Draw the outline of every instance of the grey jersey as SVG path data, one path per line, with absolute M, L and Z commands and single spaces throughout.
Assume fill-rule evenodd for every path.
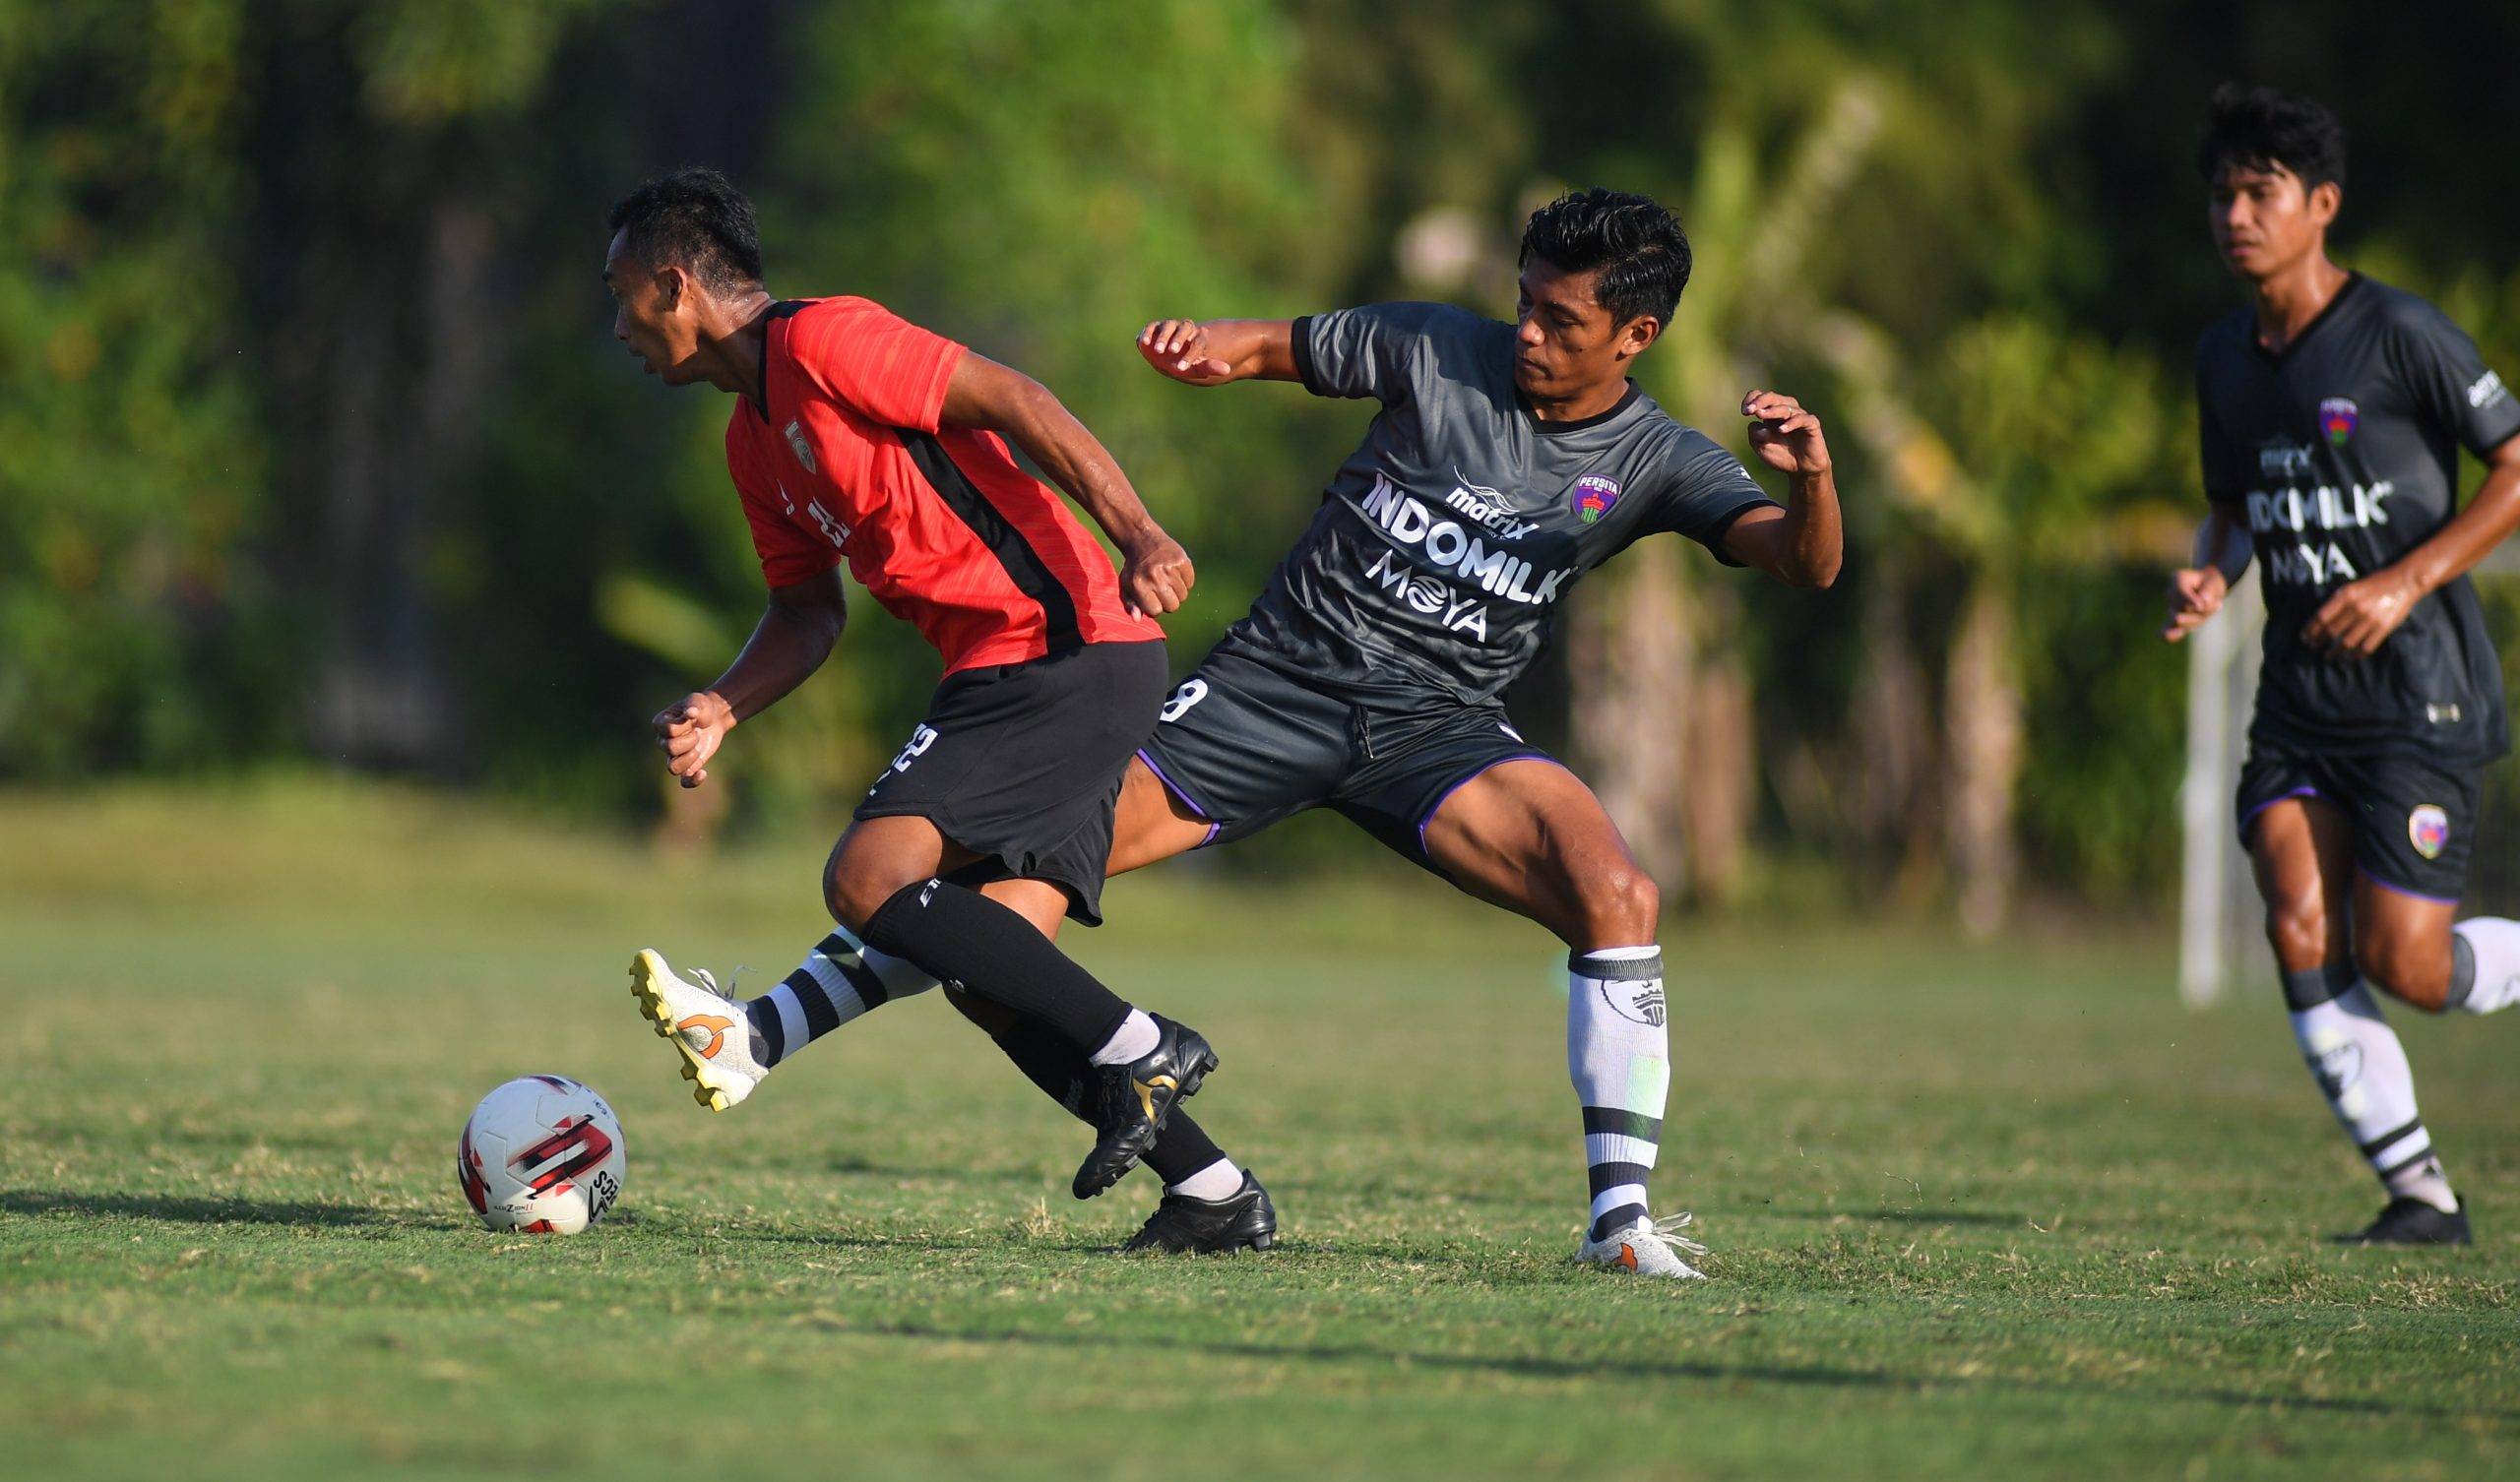
M 1495 700 L 1544 647 L 1557 607 L 1579 577 L 1642 536 L 1674 530 L 1715 548 L 1735 519 L 1771 502 L 1732 454 L 1671 418 L 1632 385 L 1614 408 L 1578 422 L 1539 422 L 1522 401 L 1513 381 L 1515 328 L 1443 305 L 1404 303 L 1344 310 L 1294 321 L 1292 349 L 1304 385 L 1316 395 L 1380 401 L 1363 441 L 1335 473 L 1313 522 L 1246 616 L 1229 631 L 1226 645 L 1313 683 L 1395 698 L 1434 691 L 1472 705 Z
M 2437 531 L 2456 513 L 2458 446 L 2484 453 L 2520 432 L 2520 401 L 2481 360 L 2472 340 L 2430 303 L 2357 274 L 2282 354 L 2270 354 L 2255 340 L 2254 310 L 2242 309 L 2213 326 L 2199 341 L 2197 376 L 2204 481 L 2209 499 L 2251 529 L 2269 615 L 2253 738 L 2348 754 L 2415 753 L 2445 763 L 2481 762 L 2508 749 L 2500 670 L 2472 585 L 2464 577 L 2427 595 L 2370 658 L 2339 657 L 2304 644 L 2300 632 L 2336 588 L 2395 562 Z

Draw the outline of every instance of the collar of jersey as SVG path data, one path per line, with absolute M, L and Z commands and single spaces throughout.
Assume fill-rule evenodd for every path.
M 2290 359 L 2319 329 L 2335 318 L 2339 309 L 2363 281 L 2363 274 L 2350 269 L 2348 278 L 2314 318 L 2279 351 L 2268 351 L 2256 336 L 2253 307 L 2249 312 L 2246 340 L 2249 348 L 2261 357 L 2279 365 Z
M 1553 436 L 1578 432 L 1606 423 L 1626 412 L 1642 396 L 1641 389 L 1629 378 L 1624 394 L 1611 407 L 1591 416 L 1571 421 L 1544 421 L 1537 417 L 1528 399 L 1517 386 L 1514 391 L 1516 403 L 1530 427 L 1539 435 Z

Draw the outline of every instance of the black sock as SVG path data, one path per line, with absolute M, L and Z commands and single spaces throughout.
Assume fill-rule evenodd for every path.
M 943 981 L 957 983 L 973 995 L 1041 1020 L 1086 1056 L 1102 1046 L 1124 1021 L 1131 1007 L 1062 953 L 1024 916 L 969 889 L 938 879 L 904 887 L 868 917 L 861 935 L 867 945 L 913 962 Z
M 993 1040 L 1012 1063 L 1045 1094 L 1089 1125 L 1097 1122 L 1102 1079 L 1084 1054 L 1036 1019 L 1022 1019 L 994 1027 L 957 996 L 955 1003 L 976 1022 L 988 1029 Z M 1225 1154 L 1183 1109 L 1176 1106 L 1167 1118 L 1162 1135 L 1143 1160 L 1167 1186 L 1176 1184 L 1214 1163 Z

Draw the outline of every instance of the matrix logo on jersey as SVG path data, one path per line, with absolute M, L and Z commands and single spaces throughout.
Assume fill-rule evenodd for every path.
M 1589 525 L 1598 522 L 1616 503 L 1621 493 L 1620 484 L 1603 475 L 1586 475 L 1575 482 L 1570 491 L 1570 503 L 1573 511 L 1582 522 Z
M 800 419 L 791 419 L 784 429 L 785 436 L 799 462 L 808 472 L 818 473 L 818 467 L 810 445 L 801 428 Z
M 1562 586 L 1577 573 L 1572 567 L 1551 571 L 1535 582 L 1536 566 L 1502 546 L 1492 548 L 1458 522 L 1438 519 L 1421 501 L 1401 491 L 1387 476 L 1378 475 L 1361 511 L 1403 550 L 1418 549 L 1436 570 L 1433 574 L 1415 572 L 1394 550 L 1381 553 L 1364 575 L 1415 610 L 1436 618 L 1448 631 L 1485 639 L 1485 609 L 1476 596 L 1457 596 L 1436 577 L 1445 575 L 1476 586 L 1482 593 L 1541 607 L 1553 601 Z
M 2418 853 L 2426 860 L 2437 859 L 2449 840 L 2450 825 L 2446 811 L 2437 805 L 2426 804 L 2417 807 L 2411 812 L 2408 825 L 2410 841 Z
M 2359 424 L 2359 407 L 2355 401 L 2346 398 L 2329 398 L 2320 402 L 2317 414 L 2321 433 L 2333 447 L 2343 448 L 2352 436 Z

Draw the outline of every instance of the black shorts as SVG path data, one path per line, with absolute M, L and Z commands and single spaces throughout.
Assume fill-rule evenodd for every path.
M 966 670 L 947 677 L 934 694 L 926 716 L 854 812 L 858 820 L 904 815 L 927 818 L 947 839 L 983 858 L 954 878 L 965 885 L 1006 878 L 1041 880 L 1059 887 L 1069 897 L 1068 915 L 1088 925 L 1100 925 L 1099 898 L 1108 861 L 1117 794 L 1133 753 L 1152 727 L 1170 674 L 1163 642 L 1096 644 L 1019 664 Z
M 1500 705 L 1471 706 L 1431 691 L 1418 703 L 1363 698 L 1317 686 L 1220 646 L 1171 695 L 1140 756 L 1176 798 L 1212 824 L 1206 844 L 1245 837 L 1308 808 L 1330 806 L 1414 862 L 1441 874 L 1425 855 L 1424 829 L 1449 794 L 1489 768 L 1511 760 L 1555 760 L 1518 735 Z
M 2464 892 L 2481 793 L 2482 767 L 2447 767 L 2410 755 L 2339 756 L 2256 743 L 2243 770 L 2236 800 L 2240 836 L 2245 847 L 2257 816 L 2275 803 L 2291 797 L 2320 797 L 2338 808 L 2353 821 L 2357 869 L 2382 887 L 2431 900 L 2455 903 Z

